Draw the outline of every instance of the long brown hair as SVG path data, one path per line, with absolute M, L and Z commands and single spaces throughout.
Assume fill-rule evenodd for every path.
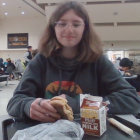
M 87 12 L 83 6 L 83 5 L 77 2 L 73 1 L 69 1 L 69 2 L 62 3 L 62 4 L 58 6 L 56 10 L 55 10 L 50 18 L 50 19 L 43 35 L 40 41 L 39 48 L 40 53 L 41 53 L 47 57 L 51 56 L 53 53 L 53 56 L 58 49 L 59 49 L 61 44 L 57 41 L 54 28 L 55 27 L 55 23 L 68 11 L 72 9 L 80 18 L 82 18 L 85 24 L 85 27 L 82 38 L 79 44 L 78 45 L 78 56 L 80 57 L 77 57 L 78 60 L 84 62 L 92 62 L 94 61 L 101 56 L 103 52 L 101 43 L 100 39 L 93 29 L 93 26 L 90 20 Z

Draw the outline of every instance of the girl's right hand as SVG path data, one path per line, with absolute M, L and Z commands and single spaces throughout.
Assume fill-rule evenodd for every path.
M 55 108 L 50 104 L 50 100 L 46 99 L 38 98 L 36 100 L 35 99 L 31 105 L 30 110 L 30 117 L 31 119 L 43 122 L 54 122 L 60 119 L 61 118 L 60 114 L 58 114 Z

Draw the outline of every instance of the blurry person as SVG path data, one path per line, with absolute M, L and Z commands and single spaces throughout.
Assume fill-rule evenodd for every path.
M 15 72 L 14 70 L 15 75 L 15 79 L 20 79 L 18 78 L 22 77 L 22 73 L 23 73 L 25 69 L 20 59 L 17 59 L 15 62 Z
M 28 46 L 27 49 L 28 49 L 26 53 L 24 55 L 25 61 L 25 65 L 26 67 L 32 58 L 32 46 Z
M 13 62 L 12 62 L 10 58 L 8 58 L 7 61 L 8 63 L 7 64 L 6 73 L 10 74 L 9 75 L 9 80 L 15 79 L 14 78 L 14 74 L 15 66 Z
M 0 59 L 0 74 L 4 74 L 6 69 L 6 68 L 3 63 L 3 59 L 1 57 Z
M 133 74 L 132 68 L 133 64 L 133 62 L 128 58 L 124 58 L 120 61 L 119 66 L 120 64 L 120 71 L 122 71 L 122 75 L 127 77 L 128 76 L 132 76 Z

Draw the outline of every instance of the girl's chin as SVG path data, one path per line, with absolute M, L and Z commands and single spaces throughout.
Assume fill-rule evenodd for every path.
M 72 48 L 78 45 L 74 43 L 68 43 L 70 42 L 66 43 L 64 43 L 61 45 L 68 48 Z
M 77 45 L 63 45 L 63 47 L 68 48 L 73 48 Z

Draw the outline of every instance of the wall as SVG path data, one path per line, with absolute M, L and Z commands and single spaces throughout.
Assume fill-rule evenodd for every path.
M 125 50 L 123 51 L 132 50 L 130 51 L 134 50 L 133 51 L 137 50 L 135 51 L 140 50 L 140 40 L 138 41 L 132 41 L 128 40 L 124 41 L 115 41 L 111 40 L 113 41 L 104 41 L 103 46 L 105 51 L 106 50 L 118 51 Z
M 24 53 L 27 51 L 25 50 L 0 50 L 0 58 L 3 58 L 4 60 L 4 62 L 7 58 L 11 58 L 13 61 L 17 59 L 22 59 L 20 60 L 24 61 Z
M 43 32 L 46 25 L 46 21 L 45 17 L 41 17 L 43 16 L 39 17 L 23 18 L 18 18 L 8 19 L 0 20 L 0 57 L 3 57 L 4 59 L 8 57 L 15 58 L 24 58 L 22 57 L 26 49 L 7 49 L 7 34 L 10 33 L 28 33 L 29 45 L 33 46 L 33 49 L 36 49 L 38 45 L 38 43 L 42 33 Z
M 102 40 L 107 41 L 128 41 L 126 40 L 133 41 L 140 41 L 140 26 L 126 26 L 118 27 L 120 26 L 113 27 L 115 26 L 111 27 L 107 27 L 105 26 L 101 27 L 97 26 L 99 27 L 95 27 L 96 30 L 102 39 Z

